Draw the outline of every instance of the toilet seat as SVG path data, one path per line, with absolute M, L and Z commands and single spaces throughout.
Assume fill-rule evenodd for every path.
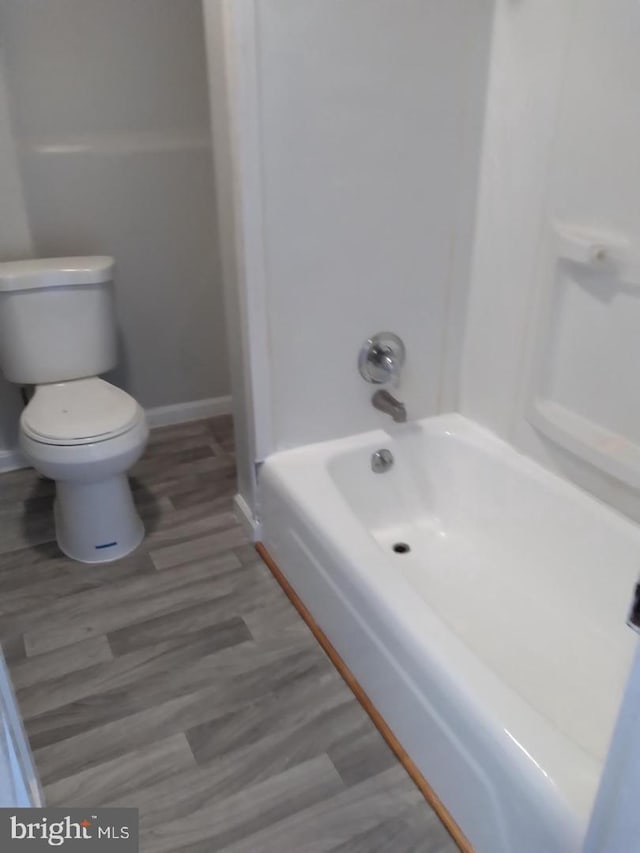
M 139 423 L 144 414 L 136 400 L 119 388 L 97 377 L 93 377 L 65 382 L 37 386 L 33 397 L 21 415 L 21 428 L 29 438 L 40 443 L 59 446 L 75 446 L 107 441 L 127 433 Z

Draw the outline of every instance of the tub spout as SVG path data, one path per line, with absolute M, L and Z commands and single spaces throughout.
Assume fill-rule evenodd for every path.
M 382 389 L 375 392 L 371 399 L 372 405 L 377 409 L 391 416 L 396 423 L 404 423 L 407 419 L 407 414 L 405 405 L 392 396 L 388 391 Z

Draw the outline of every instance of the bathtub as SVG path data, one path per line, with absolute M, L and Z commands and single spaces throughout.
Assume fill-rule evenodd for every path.
M 274 454 L 260 467 L 259 488 L 264 546 L 478 853 L 572 853 L 581 847 L 637 637 L 624 623 L 640 564 L 640 534 L 636 526 L 460 415 L 447 415 Z M 370 455 L 382 447 L 390 449 L 396 461 L 387 472 L 372 473 Z

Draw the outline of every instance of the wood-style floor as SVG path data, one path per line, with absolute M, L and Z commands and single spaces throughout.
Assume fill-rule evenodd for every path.
M 213 853 L 374 853 L 453 853 L 455 846 L 247 540 L 231 511 L 235 480 L 231 422 L 229 417 L 154 430 L 146 453 L 133 472 L 133 489 L 148 532 L 143 547 L 126 559 L 96 567 L 77 564 L 62 556 L 55 544 L 51 510 L 52 484 L 28 470 L 0 475 L 0 635 L 48 804 L 64 806 L 126 806 L 139 808 L 142 853 Z

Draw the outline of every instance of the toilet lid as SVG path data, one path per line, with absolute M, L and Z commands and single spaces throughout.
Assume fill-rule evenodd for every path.
M 37 386 L 33 397 L 22 413 L 21 424 L 26 433 L 36 440 L 44 443 L 64 445 L 71 444 L 81 444 L 104 440 L 123 434 L 134 426 L 140 415 L 140 406 L 129 394 L 103 380 L 94 377 L 66 382 Z

